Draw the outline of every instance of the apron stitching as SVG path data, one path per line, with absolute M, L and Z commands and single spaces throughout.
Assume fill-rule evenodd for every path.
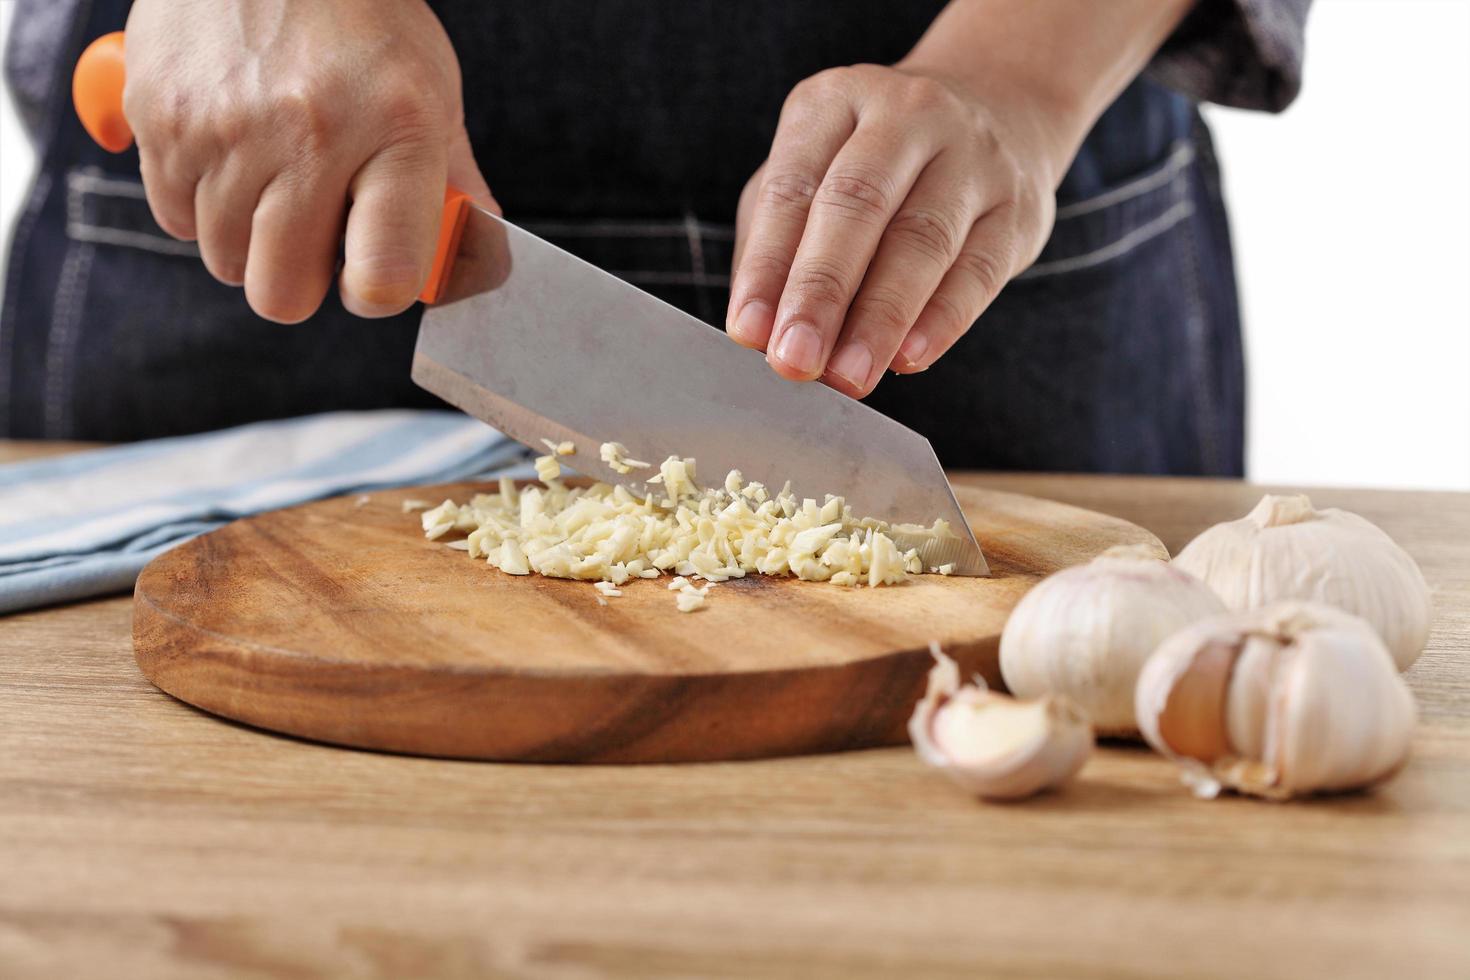
M 96 168 L 89 167 L 67 173 L 68 205 L 67 235 L 75 240 L 116 246 L 131 247 L 171 256 L 199 257 L 200 253 L 196 243 L 180 241 L 150 232 L 98 224 L 88 220 L 85 206 L 71 208 L 71 200 L 83 201 L 86 195 L 133 200 L 146 200 L 146 194 L 141 184 L 130 181 L 105 178 Z
M 186 242 L 167 239 L 144 232 L 130 231 L 86 223 L 68 223 L 66 230 L 69 237 L 83 242 L 136 248 L 168 256 L 185 257 L 199 257 L 200 253 L 196 245 Z
M 20 291 L 19 276 L 22 263 L 12 254 L 6 257 L 8 272 L 5 293 L 5 308 L 0 317 L 0 379 L 5 385 L 6 397 L 0 399 L 0 432 L 10 432 L 11 393 L 15 390 L 11 374 L 18 299 Z M 52 185 L 52 177 L 42 169 L 37 175 L 25 210 L 16 227 L 16 232 L 10 243 L 10 252 L 14 254 L 21 243 L 28 243 L 34 232 Z
M 1170 183 L 1193 161 L 1195 154 L 1193 145 L 1185 141 L 1180 141 L 1171 153 L 1164 166 L 1155 172 L 1142 176 L 1094 197 L 1058 208 L 1055 220 L 1061 220 L 1086 214 L 1139 196 L 1148 191 Z
M 1194 228 L 1189 228 L 1184 235 L 1183 247 L 1187 252 L 1185 263 L 1185 278 L 1189 304 L 1185 324 L 1190 357 L 1190 368 L 1194 376 L 1194 382 L 1191 386 L 1194 397 L 1196 436 L 1199 442 L 1202 456 L 1202 472 L 1223 473 L 1215 429 L 1211 422 L 1211 394 L 1208 347 L 1206 333 L 1206 316 L 1209 308 L 1204 299 L 1200 270 L 1200 259 Z
M 137 200 L 146 200 L 146 190 L 141 182 L 107 177 L 96 167 L 87 167 L 70 171 L 67 176 L 68 186 L 80 192 Z
M 59 289 L 48 338 L 44 384 L 44 412 L 43 431 L 48 438 L 64 438 L 68 433 L 67 400 L 71 390 L 69 365 L 71 360 L 72 335 L 80 319 L 82 298 L 95 251 L 95 246 L 85 243 L 73 248 L 69 246 L 61 273 Z
M 1193 214 L 1195 210 L 1192 201 L 1185 200 L 1177 202 L 1162 214 L 1139 226 L 1107 245 L 1080 255 L 1033 265 L 1015 278 L 1019 280 L 1027 280 L 1077 271 L 1099 265 L 1127 254 L 1176 225 Z
M 710 317 L 708 286 L 705 264 L 703 243 L 698 221 L 692 212 L 686 212 L 684 222 L 687 243 L 690 254 L 691 269 L 700 319 L 708 321 Z

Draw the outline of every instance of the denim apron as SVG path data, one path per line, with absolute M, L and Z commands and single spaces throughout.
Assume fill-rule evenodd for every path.
M 943 4 L 937 0 L 751 0 L 746 3 L 543 0 L 536 4 L 442 2 L 434 5 L 462 57 L 469 131 L 487 179 L 513 221 L 711 323 L 721 324 L 727 302 L 735 201 L 769 147 L 781 101 L 797 81 L 828 66 L 894 62 L 908 50 Z M 1141 78 L 1100 118 L 1059 190 L 1056 226 L 1038 262 L 1007 287 L 965 338 L 925 374 L 883 380 L 869 403 L 929 437 L 946 466 L 979 468 L 1227 475 L 1242 473 L 1244 389 L 1237 297 L 1218 169 L 1205 125 L 1189 100 Z M 327 410 L 436 404 L 407 378 L 419 310 L 384 321 L 357 321 L 332 297 L 315 317 L 299 326 L 278 326 L 252 316 L 240 291 L 215 283 L 200 265 L 196 246 L 171 240 L 150 218 L 133 153 L 113 157 L 91 145 L 69 111 L 69 70 L 87 40 L 124 25 L 123 0 L 21 0 L 7 62 L 7 77 L 41 155 L 41 171 L 14 233 L 0 323 L 0 436 L 126 441 Z

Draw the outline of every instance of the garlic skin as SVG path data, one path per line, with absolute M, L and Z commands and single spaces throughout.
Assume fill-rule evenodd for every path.
M 1325 603 L 1367 620 L 1380 634 L 1401 671 L 1415 662 L 1428 640 L 1431 611 L 1430 589 L 1415 561 L 1381 529 L 1356 514 L 1337 509 L 1315 510 L 1306 495 L 1266 495 L 1245 518 L 1216 525 L 1200 534 L 1175 557 L 1174 564 L 1204 581 L 1219 594 L 1228 609 L 1240 611 L 1290 599 Z
M 1381 639 L 1366 621 L 1321 604 L 1290 602 L 1201 621 L 1165 641 L 1145 666 L 1137 686 L 1136 709 L 1143 734 L 1152 747 L 1183 765 L 1185 780 L 1200 797 L 1214 797 L 1223 788 L 1276 800 L 1314 793 L 1358 789 L 1389 778 L 1406 763 L 1417 715 L 1414 699 Z
M 1164 639 L 1191 623 L 1227 611 L 1222 601 L 1205 584 L 1159 558 L 1154 551 L 1140 545 L 1111 548 L 1089 563 L 1063 570 L 1045 579 L 1024 596 L 1008 618 L 1000 642 L 1000 669 L 1007 688 L 1019 698 L 1035 698 L 1050 694 L 1066 695 L 1086 712 L 1099 735 L 1135 735 L 1134 688 L 1145 660 Z
M 929 674 L 926 693 L 908 722 L 909 735 L 920 758 L 975 795 L 989 799 L 1020 799 L 1066 782 L 1083 766 L 1095 743 L 1085 715 L 1065 697 L 1049 697 L 1028 703 L 976 686 L 961 686 L 957 663 L 931 644 L 931 652 L 937 662 Z

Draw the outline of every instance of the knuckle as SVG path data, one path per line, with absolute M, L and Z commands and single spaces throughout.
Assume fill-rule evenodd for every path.
M 255 123 L 253 115 L 243 106 L 236 102 L 231 102 L 218 109 L 214 114 L 213 124 L 218 142 L 226 147 L 235 147 L 240 145 L 251 135 Z
M 805 96 L 830 96 L 845 91 L 851 80 L 853 69 L 845 66 L 838 66 L 825 69 L 810 76 L 798 85 L 797 89 L 802 90 Z
M 747 252 L 742 258 L 739 271 L 742 277 L 748 276 L 761 281 L 774 281 L 778 283 L 784 283 L 791 270 L 791 259 L 778 254 L 764 251 Z
M 890 212 L 890 202 L 894 195 L 893 182 L 887 175 L 870 168 L 856 167 L 828 175 L 819 188 L 814 202 L 857 219 L 868 221 L 878 220 Z
M 911 112 L 922 113 L 949 110 L 957 105 L 957 96 L 950 87 L 932 77 L 921 75 L 906 75 L 903 82 L 898 88 L 898 98 L 902 105 Z
M 963 309 L 953 295 L 942 290 L 935 293 L 931 298 L 928 305 L 928 313 L 937 325 L 942 336 L 950 338 L 958 337 L 968 330 L 975 320 L 978 311 Z
M 252 125 L 262 121 L 268 125 L 283 127 L 294 137 L 312 147 L 324 147 L 334 142 L 341 131 L 342 117 L 335 107 L 337 100 L 327 97 L 317 85 L 308 83 L 288 87 L 274 94 L 270 101 L 267 120 L 250 120 L 244 125 Z
M 382 126 L 391 139 L 428 138 L 444 128 L 441 124 L 442 115 L 429 98 L 407 86 L 394 86 L 382 96 L 379 104 Z
M 955 268 L 975 285 L 987 301 L 997 294 L 1006 281 L 1005 265 L 1001 257 L 991 250 L 978 248 L 963 250 L 955 261 Z
M 960 243 L 960 232 L 958 222 L 952 214 L 938 210 L 914 207 L 901 209 L 890 222 L 889 232 L 897 242 L 939 263 L 948 264 L 956 253 Z
M 901 335 L 907 332 L 913 324 L 914 316 L 910 305 L 901 294 L 893 290 L 880 288 L 866 291 L 854 304 L 853 312 L 856 317 L 876 327 L 884 333 Z
M 851 295 L 851 284 L 842 270 L 827 260 L 813 259 L 805 262 L 792 275 L 792 286 L 804 302 L 816 305 L 843 307 L 847 305 Z
M 172 144 L 182 143 L 190 133 L 194 114 L 193 99 L 186 89 L 172 87 L 152 94 L 147 100 L 146 107 L 138 109 L 138 116 L 127 115 L 129 119 L 139 118 L 146 133 L 154 141 L 162 140 Z M 125 94 L 125 114 L 130 112 Z
M 978 123 L 969 127 L 967 131 L 967 138 L 971 154 L 976 158 L 985 159 L 993 159 L 1003 156 L 1003 147 L 998 134 L 992 126 L 982 123 Z
M 793 208 L 805 210 L 809 207 L 817 191 L 817 183 L 807 174 L 796 172 L 780 172 L 766 175 L 759 192 L 759 198 L 762 204 L 780 208 Z

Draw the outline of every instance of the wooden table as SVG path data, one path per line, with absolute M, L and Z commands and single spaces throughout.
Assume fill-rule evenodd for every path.
M 0 619 L 0 976 L 94 977 L 789 976 L 1470 977 L 1470 495 L 1321 490 L 1315 501 L 1354 509 L 1384 527 L 1418 558 L 1437 594 L 1431 647 L 1408 675 L 1424 714 L 1410 767 L 1375 793 L 1280 806 L 1231 797 L 1204 803 L 1186 794 L 1169 766 L 1140 748 L 1104 747 L 1067 791 L 1019 805 L 984 805 L 968 799 L 901 749 L 751 763 L 627 768 L 510 766 L 394 757 L 309 744 L 220 721 L 164 696 L 140 677 L 129 650 L 129 599 L 115 598 Z M 1173 551 L 1210 522 L 1244 514 L 1261 490 L 1234 482 L 1092 477 L 963 476 L 964 481 L 1052 497 L 1123 516 L 1153 529 Z

